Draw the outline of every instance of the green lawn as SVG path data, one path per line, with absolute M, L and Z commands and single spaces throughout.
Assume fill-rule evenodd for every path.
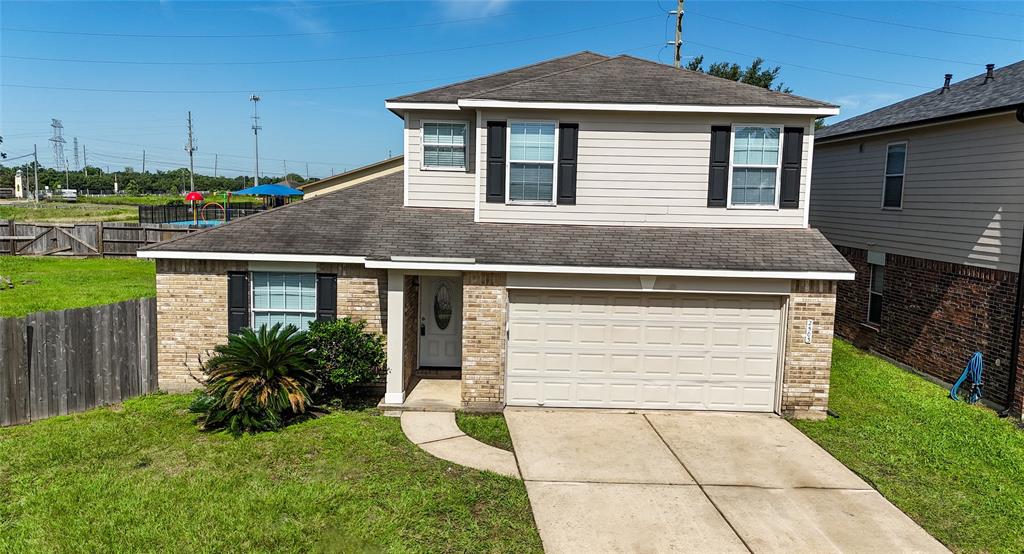
M 356 411 L 344 411 L 288 427 L 280 432 L 240 437 L 198 432 L 186 410 L 191 395 L 155 395 L 126 401 L 122 407 L 97 409 L 83 414 L 53 418 L 19 427 L 0 429 L 0 552 L 541 552 L 524 485 L 518 480 L 465 468 L 432 457 L 405 439 L 398 419 Z
M 513 450 L 512 442 L 503 415 L 499 414 L 476 414 L 456 412 L 456 421 L 459 428 L 468 435 L 483 443 L 509 451 Z
M 100 196 L 82 195 L 77 199 L 81 202 L 94 204 L 117 205 L 128 205 L 132 206 L 145 205 L 166 205 L 170 202 L 176 200 L 182 201 L 183 197 L 179 195 L 140 195 L 134 196 L 124 195 Z
M 951 549 L 962 552 L 1024 552 L 1024 430 L 987 409 L 948 400 L 946 390 L 840 341 L 835 341 L 830 406 L 840 416 L 823 421 L 793 421 L 796 426 L 849 467 L 870 481 L 881 493 Z
M 84 307 L 155 295 L 155 265 L 151 260 L 104 258 L 89 258 L 85 259 L 53 257 L 0 256 L 0 275 L 11 279 L 15 285 L 14 289 L 0 288 L 0 317 L 15 317 L 38 311 Z
M 41 202 L 37 205 L 30 202 L 23 202 L 16 204 L 0 204 L 0 221 L 11 219 L 22 222 L 138 222 L 138 210 L 136 206 L 114 205 L 107 205 L 83 203 Z

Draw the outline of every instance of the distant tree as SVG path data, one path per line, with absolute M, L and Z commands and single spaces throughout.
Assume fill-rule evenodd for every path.
M 728 62 L 719 62 L 709 65 L 707 69 L 703 68 L 704 56 L 700 55 L 693 58 L 687 65 L 687 69 L 704 73 L 714 76 L 748 84 L 771 90 L 788 93 L 793 91 L 781 82 L 776 83 L 782 68 L 778 66 L 769 68 L 764 66 L 764 59 L 757 57 L 744 69 L 739 64 Z
M 824 118 L 817 118 L 815 121 L 815 130 L 819 130 L 823 128 L 829 126 L 825 123 Z

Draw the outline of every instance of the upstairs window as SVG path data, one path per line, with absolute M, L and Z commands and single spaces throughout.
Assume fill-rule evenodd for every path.
M 423 156 L 422 169 L 466 170 L 466 138 L 468 125 L 464 122 L 423 122 Z
M 306 329 L 308 323 L 316 319 L 316 279 L 314 273 L 266 272 L 253 272 L 251 276 L 252 280 L 252 327 L 257 329 L 262 325 L 270 326 L 277 323 L 296 325 L 300 330 Z
M 556 130 L 557 126 L 555 122 L 518 122 L 514 121 L 509 123 L 508 160 L 508 202 L 555 204 L 555 176 Z
M 729 202 L 731 206 L 744 207 L 760 207 L 773 208 L 777 206 L 777 196 L 779 177 L 781 127 L 761 126 L 736 126 L 733 131 Z
M 883 208 L 899 209 L 902 207 L 904 178 L 907 152 L 907 142 L 887 144 L 884 181 L 883 186 Z
M 877 326 L 881 326 L 881 317 L 883 300 L 885 269 L 884 265 L 870 264 L 870 277 L 868 307 L 867 322 L 872 325 Z

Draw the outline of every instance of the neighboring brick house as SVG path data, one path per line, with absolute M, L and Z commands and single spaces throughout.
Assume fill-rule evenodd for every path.
M 158 317 L 160 386 L 178 391 L 196 385 L 184 378 L 198 356 L 243 326 L 349 316 L 365 319 L 389 337 L 385 404 L 402 405 L 419 378 L 447 373 L 460 376 L 463 408 L 494 411 L 507 405 L 758 411 L 822 418 L 827 407 L 836 282 L 855 278 L 851 266 L 806 219 L 815 119 L 839 112 L 832 105 L 624 56 L 611 57 L 585 52 L 386 101 L 386 107 L 404 120 L 403 170 L 141 250 L 140 256 L 158 259 Z
M 819 130 L 816 137 L 811 200 L 811 225 L 821 230 L 857 270 L 857 280 L 839 283 L 837 333 L 853 342 L 948 383 L 957 379 L 973 352 L 982 351 L 986 360 L 985 397 L 1020 414 L 1024 377 L 1020 369 L 1020 332 L 1015 332 L 1015 315 L 1020 313 L 1018 290 L 1024 209 L 1024 61 L 952 84 L 948 74 L 944 87 Z M 1015 373 L 1016 391 L 1011 395 L 1009 383 Z

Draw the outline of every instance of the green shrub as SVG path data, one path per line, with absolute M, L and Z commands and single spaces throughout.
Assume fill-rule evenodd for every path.
M 386 360 L 385 339 L 381 334 L 365 331 L 366 321 L 355 321 L 347 317 L 339 320 L 317 321 L 310 323 L 307 335 L 310 346 L 313 350 L 314 370 L 318 383 L 317 398 L 326 400 L 343 398 L 350 396 L 356 386 L 372 383 L 381 379 L 386 374 Z
M 201 362 L 201 369 L 206 379 L 204 391 L 190 406 L 191 410 L 200 414 L 199 421 L 203 429 L 225 429 L 236 434 L 277 429 L 289 420 L 307 412 L 313 406 L 308 392 L 317 382 L 311 370 L 313 363 L 307 344 L 306 334 L 291 325 L 283 327 L 279 323 L 269 328 L 262 326 L 256 331 L 247 328 L 228 338 L 228 343 L 214 347 L 215 355 Z

